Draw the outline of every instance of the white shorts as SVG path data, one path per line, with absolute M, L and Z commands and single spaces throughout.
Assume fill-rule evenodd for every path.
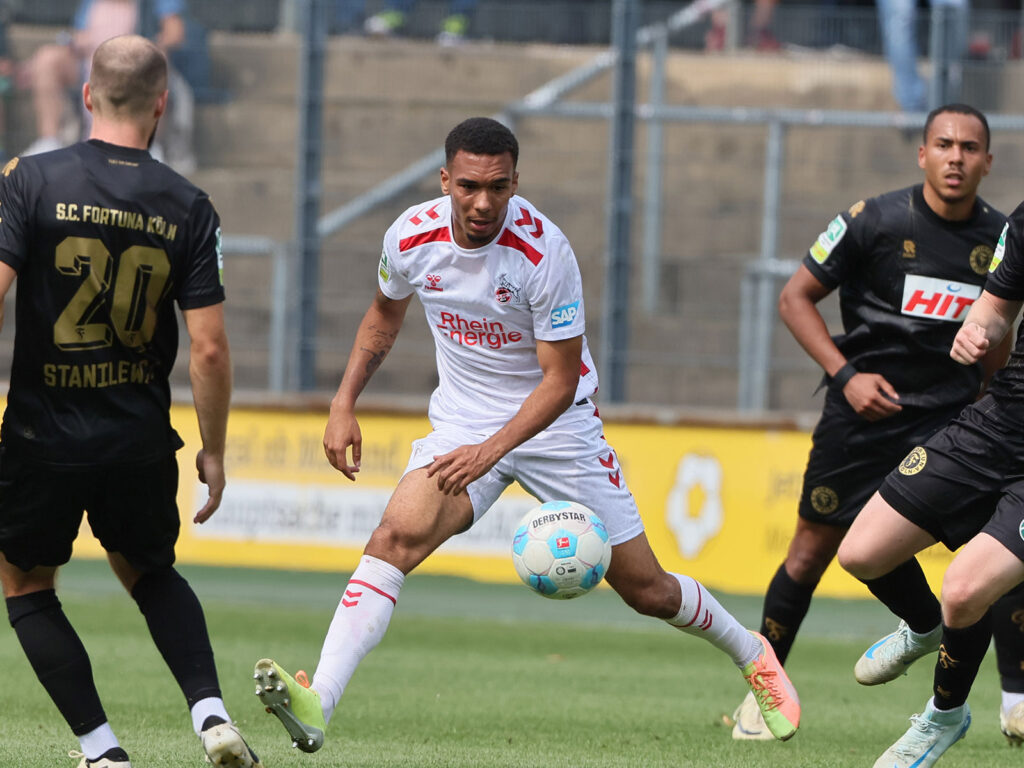
M 485 475 L 468 485 L 467 490 L 474 512 L 474 524 L 484 514 L 512 482 L 516 481 L 529 493 L 541 501 L 566 500 L 578 502 L 596 512 L 606 525 L 612 545 L 630 540 L 642 533 L 644 529 L 635 501 L 627 486 L 614 451 L 604 439 L 602 423 L 592 403 L 573 407 L 586 408 L 591 415 L 572 418 L 562 417 L 554 424 L 507 454 Z M 405 473 L 430 465 L 435 456 L 444 454 L 462 445 L 481 443 L 488 435 L 450 424 L 438 424 L 428 436 L 414 441 Z

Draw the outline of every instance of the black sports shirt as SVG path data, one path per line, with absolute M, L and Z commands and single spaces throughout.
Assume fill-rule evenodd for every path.
M 900 395 L 899 404 L 929 408 L 971 402 L 980 390 L 981 365 L 963 366 L 948 357 L 952 342 L 970 306 L 981 292 L 1005 217 L 978 197 L 970 219 L 953 222 L 939 217 L 924 201 L 922 184 L 856 203 L 846 212 L 840 213 L 812 246 L 802 262 L 827 288 L 838 288 L 844 333 L 834 339 L 838 347 L 858 371 L 882 374 Z
M 169 420 L 170 391 L 168 377 L 176 356 L 179 336 L 173 303 L 186 310 L 223 302 L 219 219 L 207 195 L 144 151 L 91 140 L 54 152 L 11 160 L 0 179 L 0 259 L 18 272 L 15 341 L 9 394 L 0 435 L 4 445 L 36 460 L 66 465 L 98 465 L 153 460 L 167 455 L 183 445 Z
M 1011 301 L 1024 301 L 1024 202 L 1011 213 L 998 242 L 985 289 L 996 296 Z M 1024 422 L 1024 324 L 1019 328 L 1014 348 L 1005 367 L 996 373 L 988 391 L 997 399 L 1014 407 Z

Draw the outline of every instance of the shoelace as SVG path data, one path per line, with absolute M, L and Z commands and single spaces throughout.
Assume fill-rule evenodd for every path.
M 905 626 L 901 626 L 894 634 L 894 642 L 887 644 L 880 649 L 882 655 L 887 660 L 891 660 L 905 654 L 910 648 L 909 628 Z
M 912 728 L 920 733 L 913 734 L 921 738 L 927 738 L 934 731 L 939 729 L 940 725 L 930 720 L 919 714 L 911 715 L 910 720 L 912 724 Z M 902 757 L 918 757 L 922 744 L 904 743 L 902 737 L 895 747 L 894 751 Z
M 755 669 L 748 679 L 755 696 L 759 701 L 762 709 L 773 710 L 777 708 L 780 697 L 777 677 L 775 673 L 771 671 L 760 672 Z
M 294 677 L 295 681 L 301 686 L 305 688 L 310 688 L 310 682 L 306 672 L 303 670 L 298 670 Z

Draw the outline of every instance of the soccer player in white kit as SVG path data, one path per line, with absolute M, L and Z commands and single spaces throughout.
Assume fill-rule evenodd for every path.
M 328 459 L 347 478 L 354 481 L 361 462 L 361 433 L 355 414 L 356 399 L 394 344 L 413 294 L 419 296 L 435 341 L 439 384 L 430 399 L 431 434 L 414 442 L 409 463 L 348 585 L 329 628 L 311 687 L 303 673 L 295 679 L 269 658 L 256 663 L 257 694 L 266 708 L 281 720 L 293 742 L 310 753 L 322 746 L 325 727 L 357 665 L 384 635 L 405 576 L 450 537 L 469 528 L 514 480 L 541 501 L 568 499 L 599 510 L 614 549 L 606 580 L 633 609 L 707 640 L 731 657 L 754 692 L 769 729 L 779 740 L 791 737 L 799 726 L 799 697 L 766 639 L 743 628 L 700 583 L 687 576 L 664 572 L 650 547 L 639 514 L 591 398 L 597 390 L 597 374 L 584 337 L 585 317 L 580 271 L 565 234 L 517 192 L 518 141 L 504 125 L 487 118 L 471 118 L 454 127 L 445 141 L 446 164 L 439 172 L 444 196 L 407 209 L 387 231 L 378 270 L 379 291 L 361 323 L 338 391 L 333 400 L 323 442 Z

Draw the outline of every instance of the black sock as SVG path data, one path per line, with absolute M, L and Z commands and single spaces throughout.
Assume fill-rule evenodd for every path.
M 53 589 L 5 599 L 9 620 L 35 673 L 75 735 L 81 736 L 104 724 L 107 720 L 94 683 L 90 660 L 80 639 L 64 613 Z
M 153 640 L 185 696 L 190 708 L 199 700 L 209 697 L 221 697 L 212 650 L 201 605 L 190 586 L 172 567 L 143 575 L 136 584 L 131 593 L 145 618 Z
M 941 622 L 941 608 L 939 602 L 932 592 L 925 576 L 916 558 L 912 558 L 880 578 L 863 582 L 877 599 L 889 608 L 895 615 L 904 620 L 912 631 L 918 634 L 925 634 L 935 629 Z
M 988 611 L 983 618 L 975 624 L 961 629 L 953 629 L 944 625 L 938 659 L 935 666 L 933 691 L 935 707 L 944 710 L 954 709 L 965 703 L 991 639 L 991 615 Z
M 992 608 L 992 632 L 995 643 L 997 665 L 1003 691 L 1018 693 L 1024 693 L 1024 589 L 1018 588 L 996 601 Z
M 760 633 L 769 639 L 780 662 L 784 664 L 790 652 L 797 633 L 808 611 L 817 582 L 812 585 L 804 585 L 793 580 L 788 574 L 783 563 L 777 570 L 768 588 L 765 598 Z

